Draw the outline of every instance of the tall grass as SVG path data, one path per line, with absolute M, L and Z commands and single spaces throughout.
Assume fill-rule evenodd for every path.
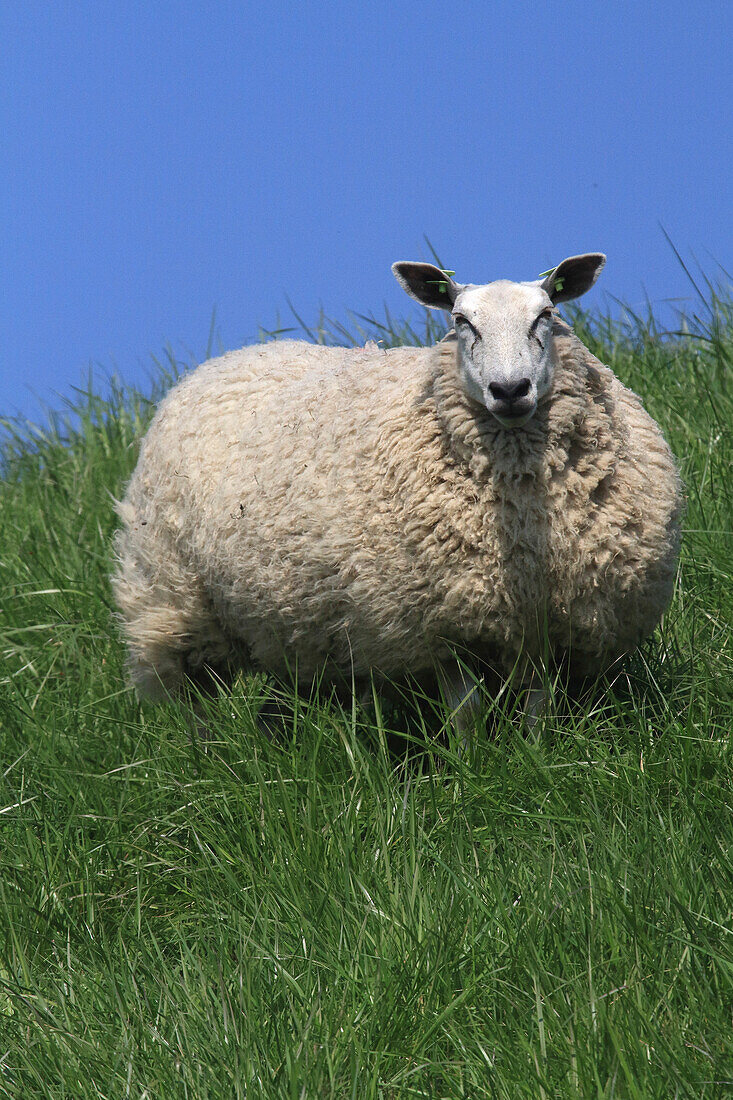
M 425 702 L 408 736 L 396 737 L 387 711 L 344 710 L 320 694 L 290 700 L 286 730 L 272 741 L 255 721 L 267 688 L 261 677 L 243 678 L 209 704 L 213 738 L 204 748 L 191 738 L 184 706 L 141 707 L 125 683 L 108 582 L 114 502 L 131 471 L 153 401 L 131 390 L 90 391 L 42 428 L 5 422 L 0 502 L 0 1095 L 16 1098 L 311 1097 L 363 1098 L 726 1097 L 733 1095 L 733 829 L 730 732 L 733 725 L 733 303 L 708 285 L 697 309 L 664 334 L 653 317 L 572 314 L 577 332 L 646 401 L 678 456 L 690 495 L 679 583 L 663 627 L 607 690 L 578 708 L 558 693 L 531 735 L 517 722 L 507 699 L 486 699 L 487 734 L 481 727 L 468 751 L 432 733 L 445 717 L 438 703 Z M 440 329 L 354 315 L 349 329 L 322 319 L 309 335 L 324 342 L 434 340 Z M 164 389 L 181 366 L 169 361 L 156 389 Z

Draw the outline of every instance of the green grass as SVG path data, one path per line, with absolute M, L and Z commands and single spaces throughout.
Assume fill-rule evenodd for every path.
M 192 739 L 183 706 L 141 707 L 125 683 L 108 582 L 114 502 L 131 470 L 152 402 L 131 391 L 80 394 L 74 408 L 42 429 L 5 424 L 0 499 L 0 1096 L 87 1098 L 371 1097 L 494 1098 L 720 1098 L 733 1096 L 733 645 L 733 307 L 710 285 L 676 336 L 660 333 L 653 317 L 572 315 L 579 335 L 637 391 L 663 426 L 681 463 L 690 496 L 679 582 L 664 628 L 629 662 L 615 683 L 581 706 L 568 704 L 561 687 L 536 728 L 528 734 L 505 699 L 486 701 L 489 728 L 462 754 L 451 736 L 431 737 L 441 710 L 425 702 L 425 727 L 399 739 L 390 728 L 399 716 L 342 710 L 326 698 L 292 699 L 286 732 L 270 742 L 255 722 L 266 688 L 262 678 L 243 678 L 210 704 L 211 741 L 205 751 Z M 362 332 L 390 343 L 424 338 L 402 323 L 356 318 Z M 347 342 L 348 332 L 323 320 L 314 338 Z

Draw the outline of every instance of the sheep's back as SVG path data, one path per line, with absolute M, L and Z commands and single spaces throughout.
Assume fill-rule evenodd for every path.
M 390 664 L 390 644 L 402 644 L 416 616 L 403 614 L 405 584 L 415 580 L 415 562 L 401 547 L 386 485 L 393 453 L 420 417 L 421 394 L 429 383 L 430 355 L 428 349 L 335 349 L 287 342 L 244 350 L 203 365 L 170 392 L 151 424 L 128 495 L 138 515 L 146 514 L 146 525 L 169 528 L 180 555 L 202 580 L 214 608 L 227 629 L 246 640 L 256 661 L 280 670 L 287 659 L 307 673 L 329 658 L 343 667 L 353 661 L 362 672 L 374 664 Z

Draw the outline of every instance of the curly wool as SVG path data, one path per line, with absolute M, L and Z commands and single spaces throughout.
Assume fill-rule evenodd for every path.
M 380 672 L 391 678 L 431 670 L 460 645 L 506 673 L 522 658 L 540 660 L 547 636 L 557 657 L 569 656 L 575 672 L 599 673 L 653 631 L 670 599 L 678 554 L 681 489 L 674 461 L 658 427 L 632 393 L 562 324 L 555 327 L 555 372 L 551 391 L 525 426 L 512 432 L 464 394 L 457 371 L 455 342 L 449 340 L 430 349 L 326 348 L 295 341 L 248 347 L 204 364 L 170 391 L 151 424 L 119 514 L 124 524 L 117 538 L 118 567 L 112 582 L 129 648 L 131 677 L 141 693 L 155 697 L 178 689 L 185 674 L 205 666 L 251 666 L 308 677 L 324 666 L 327 674 Z

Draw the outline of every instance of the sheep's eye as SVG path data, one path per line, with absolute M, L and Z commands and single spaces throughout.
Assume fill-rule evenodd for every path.
M 529 335 L 537 339 L 541 346 L 544 347 L 544 345 L 537 335 L 537 330 L 542 323 L 549 321 L 552 317 L 552 309 L 550 308 L 544 310 L 536 317 L 529 330 Z
M 532 331 L 542 322 L 550 320 L 553 312 L 551 308 L 547 308 L 540 313 L 535 319 L 531 327 L 530 331 Z
M 458 314 L 453 317 L 455 326 L 458 328 L 465 328 L 471 331 L 474 336 L 478 338 L 480 334 L 478 332 L 468 319 L 464 315 Z

